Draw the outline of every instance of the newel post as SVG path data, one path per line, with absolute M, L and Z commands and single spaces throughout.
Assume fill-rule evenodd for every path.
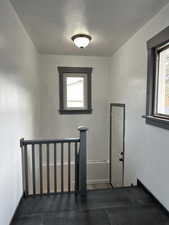
M 23 192 L 24 196 L 26 196 L 26 192 L 25 181 L 25 159 L 24 144 L 24 138 L 21 138 L 20 141 L 21 154 L 21 158 L 22 170 L 22 182 Z
M 89 130 L 85 127 L 79 127 L 78 129 L 80 132 L 80 143 L 79 160 L 79 189 L 80 195 L 84 197 L 86 196 L 87 188 L 87 130 Z

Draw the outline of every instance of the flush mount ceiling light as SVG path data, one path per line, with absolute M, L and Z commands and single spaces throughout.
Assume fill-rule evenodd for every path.
M 91 36 L 84 34 L 79 34 L 72 36 L 72 38 L 71 38 L 75 45 L 79 48 L 83 48 L 87 47 L 87 46 L 90 42 L 92 38 L 91 37 Z

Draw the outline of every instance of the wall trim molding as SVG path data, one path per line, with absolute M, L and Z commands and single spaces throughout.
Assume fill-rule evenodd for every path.
M 88 160 L 87 163 L 87 165 L 96 164 L 109 164 L 109 160 Z M 73 161 L 72 160 L 70 164 L 72 165 L 75 165 L 75 162 Z M 66 166 L 68 165 L 68 162 L 64 162 L 63 165 Z M 61 163 L 59 162 L 57 162 L 57 166 L 61 166 Z M 43 165 L 44 167 L 48 165 L 46 163 L 45 162 Z M 50 163 L 50 166 L 54 166 L 54 164 L 52 163 Z
M 92 185 L 95 184 L 106 184 L 104 183 L 109 184 L 109 179 L 88 179 L 87 182 L 87 184 L 91 185 L 90 184 Z M 72 183 L 73 184 L 76 182 L 73 180 Z

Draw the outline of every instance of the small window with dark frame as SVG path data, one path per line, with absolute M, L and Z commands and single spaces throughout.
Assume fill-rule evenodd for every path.
M 91 76 L 92 68 L 70 67 L 58 67 L 59 75 L 60 105 L 60 110 L 59 110 L 61 114 L 78 114 L 83 113 L 83 114 L 92 112 L 91 105 Z
M 150 40 L 147 42 L 148 54 L 148 62 L 147 85 L 147 103 L 145 119 L 146 117 L 146 123 L 157 126 L 162 128 L 169 129 L 169 27 L 167 27 L 167 28 L 155 36 Z

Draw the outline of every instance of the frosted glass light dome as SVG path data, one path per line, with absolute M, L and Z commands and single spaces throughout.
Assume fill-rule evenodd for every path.
M 79 48 L 83 48 L 87 47 L 91 40 L 91 36 L 83 34 L 79 34 L 72 36 L 72 41 L 74 42 L 75 46 L 77 46 Z

